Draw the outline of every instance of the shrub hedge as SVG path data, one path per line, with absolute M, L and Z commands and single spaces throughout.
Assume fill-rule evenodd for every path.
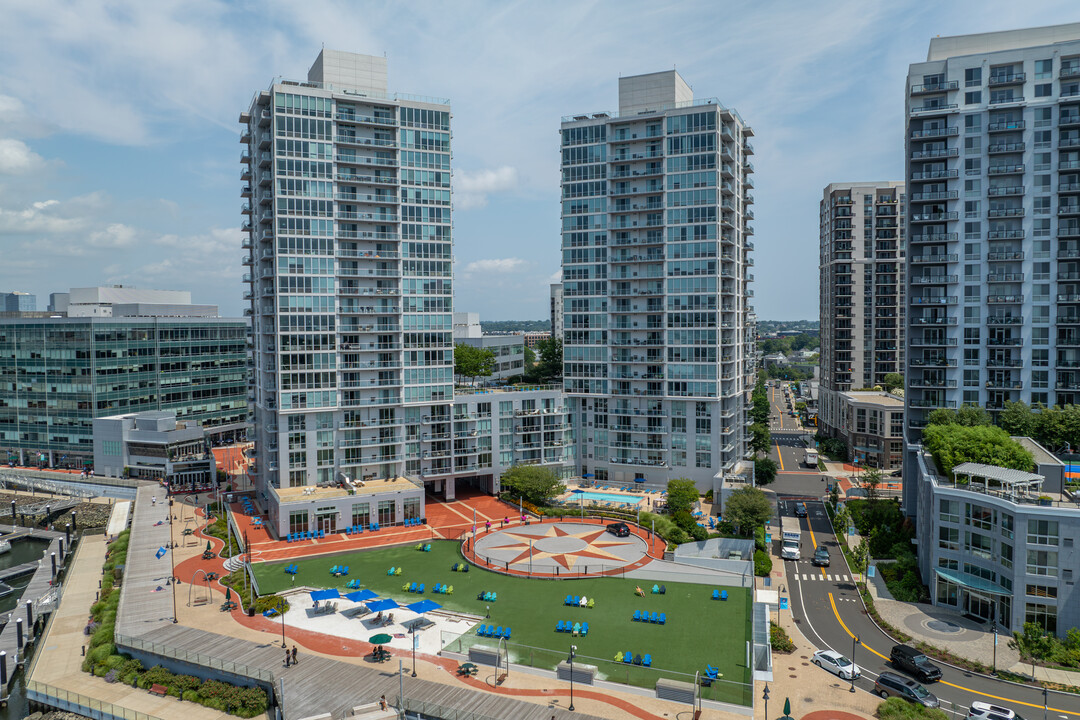
M 140 661 L 125 654 L 118 654 L 114 643 L 115 620 L 120 596 L 116 583 L 121 580 L 129 542 L 129 531 L 124 531 L 109 546 L 103 568 L 102 587 L 98 599 L 91 607 L 92 625 L 97 625 L 90 637 L 82 669 L 111 683 L 118 682 L 147 689 L 154 684 L 164 685 L 170 695 L 249 719 L 267 712 L 269 699 L 264 689 L 256 687 L 238 687 L 215 680 L 203 681 L 191 675 L 178 675 L 161 666 L 145 669 Z

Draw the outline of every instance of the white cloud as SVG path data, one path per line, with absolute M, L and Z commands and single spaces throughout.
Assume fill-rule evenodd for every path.
M 42 157 L 30 149 L 26 144 L 19 140 L 8 138 L 0 138 L 0 174 L 23 174 L 39 168 L 43 163 Z
M 122 223 L 112 223 L 102 230 L 91 232 L 88 237 L 88 244 L 93 247 L 111 249 L 117 249 L 129 247 L 134 244 L 137 234 L 135 229 Z
M 462 274 L 466 275 L 470 275 L 474 273 L 492 273 L 503 274 L 516 272 L 527 265 L 526 261 L 520 258 L 500 258 L 496 259 L 485 259 L 469 262 L 462 270 Z
M 516 168 L 509 166 L 504 166 L 493 169 L 486 169 L 474 172 L 457 169 L 454 178 L 455 204 L 457 208 L 463 210 L 481 208 L 487 205 L 488 195 L 496 193 L 506 192 L 515 188 L 518 183 L 518 174 Z
M 562 270 L 560 269 L 549 276 L 548 280 L 548 284 L 558 283 L 562 283 Z
M 29 207 L 16 210 L 0 208 L 0 235 L 18 235 L 48 233 L 71 233 L 85 228 L 86 222 L 80 217 L 62 217 L 62 204 L 56 200 L 33 202 Z

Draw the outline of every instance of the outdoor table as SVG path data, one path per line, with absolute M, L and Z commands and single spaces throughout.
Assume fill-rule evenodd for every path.
M 459 674 L 463 675 L 470 676 L 474 675 L 478 673 L 478 668 L 475 664 L 469 663 L 465 663 L 460 666 L 458 670 Z

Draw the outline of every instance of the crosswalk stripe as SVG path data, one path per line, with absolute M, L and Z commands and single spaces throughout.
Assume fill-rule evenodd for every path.
M 829 575 L 825 577 L 827 577 L 828 581 L 833 581 L 833 577 L 830 575 Z

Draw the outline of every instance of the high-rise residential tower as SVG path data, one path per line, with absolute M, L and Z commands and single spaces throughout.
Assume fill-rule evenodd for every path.
M 904 265 L 905 259 L 904 222 L 906 200 L 903 182 L 890 182 L 834 183 L 826 186 L 819 211 L 820 267 L 820 323 L 821 327 L 819 421 L 823 433 L 836 437 L 841 427 L 841 393 L 885 384 L 885 375 L 904 372 Z
M 564 383 L 578 432 L 580 472 L 615 481 L 639 479 L 658 484 L 672 477 L 691 477 L 702 490 L 715 488 L 725 476 L 743 471 L 746 454 L 747 395 L 753 374 L 753 339 L 749 336 L 752 198 L 751 130 L 736 111 L 712 99 L 695 100 L 692 91 L 675 70 L 619 79 L 619 113 L 599 112 L 565 117 L 561 127 L 563 285 L 564 307 Z
M 396 478 L 448 470 L 451 459 L 451 412 L 453 395 L 450 164 L 450 108 L 447 100 L 388 93 L 385 58 L 323 49 L 303 82 L 277 81 L 255 95 L 247 112 L 242 113 L 243 171 L 249 275 L 255 366 L 254 392 L 258 485 L 261 498 L 270 500 L 274 490 L 353 480 Z
M 971 404 L 996 412 L 1009 400 L 1051 405 L 1080 402 L 1080 23 L 1050 27 L 931 39 L 927 61 L 911 65 L 907 83 L 908 295 L 907 422 L 915 440 L 931 410 Z
M 1073 540 L 1080 525 L 1080 513 L 1064 489 L 1065 465 L 1044 448 L 1025 438 L 1020 440 L 1036 462 L 1032 472 L 967 462 L 945 474 L 919 441 L 931 411 L 971 404 L 998 413 L 1009 400 L 1059 406 L 1080 401 L 1080 23 L 1066 25 L 931 39 L 926 62 L 911 64 L 907 83 L 908 289 L 907 423 L 903 494 L 905 511 L 915 517 L 918 564 L 933 601 L 1016 633 L 1029 622 L 1061 637 L 1080 622 L 1080 603 L 1074 582 L 1080 563 Z

